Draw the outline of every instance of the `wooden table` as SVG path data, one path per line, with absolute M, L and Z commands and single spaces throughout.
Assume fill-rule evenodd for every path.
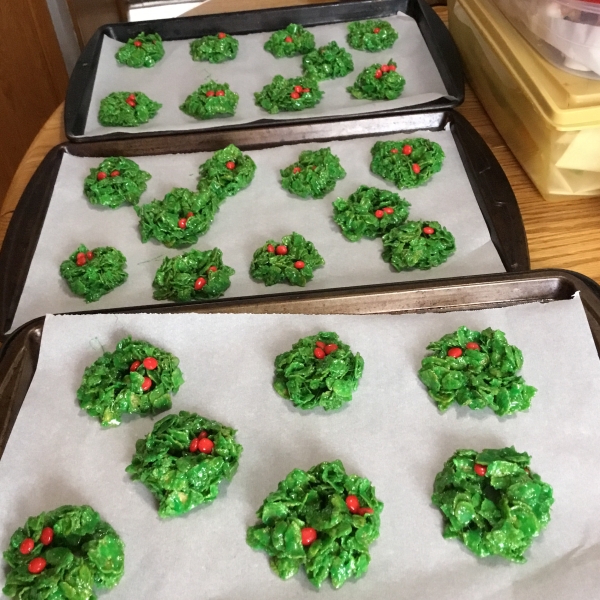
M 458 109 L 474 126 L 491 148 L 505 171 L 515 192 L 522 214 L 528 239 L 532 268 L 559 268 L 575 270 L 588 276 L 600 283 L 600 198 L 591 198 L 580 200 L 544 201 L 505 144 L 472 91 L 467 86 L 465 103 Z M 46 123 L 30 147 L 19 167 L 0 211 L 0 240 L 3 240 L 12 214 L 26 185 L 39 163 L 51 148 L 65 140 L 62 122 L 62 105 Z M 225 5 L 224 0 L 211 0 L 197 9 L 201 13 L 222 11 Z M 436 11 L 446 21 L 448 10 L 444 7 L 437 7 Z M 281 5 L 283 0 L 262 0 L 267 5 Z M 288 3 L 308 3 L 308 0 L 287 0 Z M 256 6 L 259 0 L 243 0 Z M 227 2 L 229 8 L 237 3 Z

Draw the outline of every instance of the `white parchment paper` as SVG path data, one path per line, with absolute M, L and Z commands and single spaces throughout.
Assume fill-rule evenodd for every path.
M 398 192 L 412 204 L 409 219 L 429 218 L 437 220 L 449 229 L 456 237 L 457 251 L 446 263 L 432 270 L 397 273 L 381 259 L 381 240 L 348 242 L 332 219 L 332 203 L 338 196 L 347 197 L 362 184 L 398 191 L 395 187 L 369 171 L 371 147 L 377 139 L 400 139 L 418 134 L 388 136 L 327 143 L 347 171 L 346 178 L 338 182 L 334 190 L 322 200 L 303 200 L 288 193 L 281 187 L 279 171 L 296 160 L 303 149 L 317 149 L 325 145 L 321 143 L 286 146 L 249 152 L 257 164 L 256 176 L 250 186 L 223 204 L 211 228 L 194 247 L 203 250 L 218 247 L 223 251 L 225 263 L 236 270 L 226 298 L 298 290 L 283 283 L 270 287 L 250 279 L 249 268 L 254 251 L 270 238 L 279 239 L 295 230 L 313 242 L 326 261 L 325 267 L 318 269 L 306 289 L 319 289 L 500 272 L 505 270 L 494 246 L 465 172 L 450 131 L 427 132 L 423 135 L 441 144 L 446 155 L 443 167 L 424 187 Z M 84 158 L 65 155 L 13 324 L 13 328 L 43 314 L 157 304 L 152 297 L 152 280 L 165 255 L 174 256 L 189 249 L 168 249 L 154 240 L 142 245 L 135 210 L 125 206 L 115 210 L 91 205 L 83 193 L 83 181 L 90 169 L 101 162 L 101 158 Z M 59 266 L 81 243 L 91 248 L 110 245 L 122 251 L 127 258 L 128 281 L 91 305 L 73 295 L 59 273 Z M 196 188 L 199 165 L 213 154 L 201 153 L 139 157 L 133 159 L 153 176 L 142 198 L 143 203 L 162 197 L 174 187 Z
M 283 120 L 370 113 L 426 103 L 447 95 L 445 86 L 416 23 L 412 18 L 402 13 L 386 18 L 399 33 L 399 38 L 391 49 L 376 53 L 357 51 L 350 48 L 346 42 L 347 22 L 308 28 L 315 36 L 316 48 L 335 41 L 353 55 L 355 70 L 344 78 L 326 81 L 319 84 L 324 93 L 323 100 L 314 108 L 299 112 L 285 112 L 272 115 L 254 104 L 254 93 L 259 91 L 278 74 L 288 77 L 302 76 L 302 56 L 278 59 L 262 48 L 273 32 L 235 36 L 239 41 L 238 55 L 235 60 L 215 65 L 208 62 L 194 62 L 189 54 L 190 40 L 164 42 L 165 54 L 163 59 L 150 69 L 136 69 L 118 64 L 114 56 L 123 43 L 104 36 L 84 135 L 101 135 L 124 130 L 128 133 L 173 130 L 201 129 L 244 124 L 267 118 Z M 116 91 L 141 91 L 163 105 L 155 118 L 139 127 L 102 127 L 97 118 L 101 99 Z M 346 90 L 365 67 L 394 58 L 398 66 L 398 71 L 406 78 L 406 85 L 401 97 L 392 101 L 355 100 Z M 235 116 L 226 118 L 200 121 L 183 113 L 179 108 L 189 94 L 211 79 L 221 83 L 227 83 L 240 97 Z
M 12 532 L 30 516 L 66 503 L 90 503 L 114 526 L 126 543 L 125 578 L 106 598 L 273 600 L 317 597 L 303 573 L 284 583 L 270 571 L 266 555 L 246 547 L 245 533 L 263 499 L 292 468 L 308 468 L 324 460 L 341 459 L 349 472 L 370 478 L 384 504 L 380 539 L 371 546 L 372 560 L 366 577 L 335 592 L 326 583 L 318 597 L 342 599 L 388 598 L 434 600 L 523 600 L 596 598 L 600 583 L 600 503 L 599 438 L 600 364 L 580 299 L 473 312 L 392 316 L 203 315 L 122 315 L 47 317 L 37 371 L 0 462 L 0 548 L 5 548 Z M 186 382 L 175 397 L 173 411 L 190 410 L 237 428 L 243 452 L 238 473 L 213 504 L 171 520 L 160 521 L 153 498 L 140 482 L 132 482 L 124 470 L 131 460 L 136 440 L 151 431 L 155 419 L 138 418 L 108 431 L 77 407 L 75 396 L 84 368 L 128 334 L 166 348 L 179 357 Z M 533 455 L 532 468 L 554 487 L 555 502 L 550 524 L 528 551 L 526 565 L 511 564 L 502 559 L 477 559 L 458 542 L 443 540 L 441 513 L 429 502 L 435 475 L 456 449 L 511 446 Z M 500 419 L 491 412 L 453 408 L 440 415 L 416 375 L 426 344 L 461 326 L 501 328 L 524 353 L 523 377 L 539 389 L 528 412 Z M 337 412 L 300 411 L 272 391 L 274 356 L 289 349 L 300 337 L 332 329 L 365 358 L 365 373 L 351 403 Z

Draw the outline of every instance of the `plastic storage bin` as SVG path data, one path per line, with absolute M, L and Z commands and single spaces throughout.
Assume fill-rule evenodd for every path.
M 493 0 L 512 23 L 540 53 L 556 65 L 572 73 L 593 78 L 600 79 L 600 0 Z
M 448 0 L 450 30 L 463 58 L 467 78 L 504 139 L 545 199 L 554 199 L 600 195 L 600 81 L 578 77 L 557 68 L 548 62 L 530 46 L 491 0 Z

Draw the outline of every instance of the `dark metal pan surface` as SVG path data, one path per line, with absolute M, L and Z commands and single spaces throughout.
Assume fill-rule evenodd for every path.
M 181 313 L 190 312 L 344 314 L 396 314 L 458 311 L 497 308 L 526 303 L 567 300 L 580 293 L 597 350 L 600 354 L 600 286 L 585 276 L 565 270 L 539 270 L 526 273 L 458 278 L 425 282 L 385 285 L 347 290 L 332 290 L 267 296 L 193 304 L 142 307 L 96 312 L 117 313 Z M 36 369 L 45 318 L 41 317 L 22 326 L 10 336 L 0 350 L 0 458 Z
M 169 136 L 175 133 L 171 131 L 139 133 L 121 132 L 98 136 L 86 136 L 84 133 L 104 35 L 123 42 L 143 31 L 147 33 L 158 33 L 166 41 L 194 38 L 213 33 L 221 28 L 226 21 L 228 33 L 237 35 L 276 30 L 294 22 L 309 26 L 390 16 L 401 11 L 415 20 L 439 72 L 447 91 L 447 96 L 425 104 L 393 110 L 378 112 L 377 116 L 406 114 L 418 112 L 447 110 L 460 105 L 464 99 L 464 79 L 460 57 L 456 47 L 446 27 L 425 0 L 353 0 L 335 3 L 271 9 L 143 22 L 111 24 L 99 28 L 84 49 L 71 75 L 65 103 L 64 119 L 66 136 L 72 141 L 93 141 L 103 139 L 131 139 L 146 136 Z M 285 128 L 292 122 L 332 122 L 334 118 L 303 118 L 285 122 L 267 119 L 241 126 L 216 126 L 222 130 L 238 128 L 249 129 L 265 127 Z M 364 118 L 364 114 L 355 117 Z
M 13 215 L 0 255 L 0 335 L 10 330 L 44 222 L 62 159 L 65 154 L 80 156 L 142 155 L 191 152 L 217 149 L 232 142 L 245 150 L 311 141 L 324 141 L 427 129 L 436 131 L 449 125 L 476 198 L 485 220 L 493 242 L 507 271 L 523 271 L 529 269 L 529 258 L 525 232 L 517 202 L 506 176 L 493 154 L 473 127 L 459 113 L 447 112 L 361 120 L 340 123 L 306 124 L 273 129 L 254 129 L 234 133 L 221 131 L 203 134 L 180 134 L 172 137 L 144 138 L 131 141 L 115 140 L 82 144 L 63 144 L 50 151 L 30 181 Z M 292 291 L 283 297 L 294 297 Z

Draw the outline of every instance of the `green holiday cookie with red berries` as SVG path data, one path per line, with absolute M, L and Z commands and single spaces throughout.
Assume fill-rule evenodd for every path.
M 126 469 L 133 479 L 141 481 L 159 501 L 158 514 L 163 518 L 183 515 L 198 506 L 212 502 L 217 498 L 221 481 L 231 481 L 237 470 L 243 448 L 235 439 L 236 430 L 193 413 L 182 411 L 165 417 L 155 424 L 151 433 L 136 442 L 136 450 L 131 463 Z
M 215 35 L 207 35 L 195 40 L 190 43 L 190 53 L 194 61 L 207 61 L 214 64 L 222 63 L 236 58 L 239 46 L 238 40 L 224 32 L 220 32 Z
M 249 186 L 255 176 L 256 165 L 252 158 L 234 145 L 232 144 L 216 152 L 199 167 L 198 191 L 208 190 L 215 194 L 221 202 L 228 196 L 232 196 Z
M 144 67 L 148 68 L 152 67 L 160 60 L 164 57 L 165 51 L 160 34 L 146 34 L 143 32 L 133 38 L 130 38 L 118 51 L 115 56 L 117 62 L 123 65 L 135 68 L 140 68 Z
M 348 43 L 353 49 L 371 52 L 378 52 L 392 47 L 398 38 L 398 34 L 389 22 L 381 20 L 368 20 L 361 22 L 355 22 L 349 23 L 348 28 L 349 32 L 347 36 Z
M 389 263 L 398 271 L 418 269 L 427 270 L 445 263 L 456 250 L 455 237 L 444 227 L 437 221 L 408 221 L 391 229 L 382 237 L 383 247 L 382 257 L 384 261 Z
M 271 83 L 263 87 L 262 91 L 254 93 L 255 99 L 255 104 L 259 106 L 271 114 L 276 114 L 282 111 L 299 111 L 314 107 L 320 102 L 323 96 L 323 92 L 319 89 L 317 81 L 306 77 L 285 78 L 280 75 L 276 75 L 273 79 Z
M 239 99 L 239 95 L 231 90 L 227 83 L 221 84 L 211 80 L 201 86 L 186 98 L 185 102 L 179 107 L 181 111 L 200 120 L 205 120 L 220 117 L 234 116 Z
M 334 211 L 333 216 L 334 220 L 340 227 L 344 236 L 349 240 L 355 242 L 362 238 L 373 239 L 380 237 L 393 228 L 404 223 L 408 217 L 410 204 L 397 194 L 383 189 L 362 185 L 346 199 L 340 198 L 333 202 Z
M 468 449 L 459 449 L 448 459 L 435 479 L 432 503 L 442 511 L 444 525 L 443 534 L 444 539 L 457 539 L 478 557 L 499 556 L 516 563 L 527 562 L 524 554 L 550 521 L 550 509 L 554 502 L 552 487 L 529 468 L 531 458 L 526 452 L 518 453 L 513 446 L 499 449 L 485 449 L 481 452 Z
M 284 236 L 280 242 L 269 240 L 254 252 L 253 259 L 250 266 L 250 274 L 253 279 L 261 281 L 267 286 L 283 283 L 304 287 L 313 278 L 315 269 L 324 265 L 325 261 L 312 243 L 299 234 L 294 232 L 290 235 Z
M 427 388 L 429 396 L 435 401 L 440 411 L 444 412 L 454 403 L 476 410 L 490 407 L 499 417 L 528 409 L 537 389 L 526 384 L 522 376 L 516 374 L 523 367 L 523 354 L 519 348 L 508 343 L 504 332 L 488 328 L 480 332 L 462 326 L 457 331 L 445 335 L 437 341 L 430 343 L 426 348 L 433 353 L 423 358 L 418 375 Z
M 395 184 L 400 189 L 413 188 L 425 184 L 433 175 L 441 170 L 445 155 L 439 143 L 423 138 L 410 138 L 398 141 L 380 141 L 375 143 L 371 150 L 372 160 L 370 168 L 372 172 Z
M 129 336 L 119 341 L 114 352 L 106 352 L 84 371 L 82 382 L 77 392 L 77 397 L 81 408 L 93 417 L 97 417 L 103 427 L 118 426 L 124 414 L 153 415 L 171 408 L 171 393 L 176 393 L 184 381 L 179 365 L 179 359 L 167 352 L 145 341 L 135 341 Z
M 277 356 L 275 360 L 275 371 L 274 388 L 279 395 L 289 400 L 299 408 L 307 410 L 320 406 L 326 410 L 337 409 L 352 400 L 352 395 L 356 390 L 363 373 L 364 361 L 359 353 L 353 354 L 349 346 L 342 342 L 337 334 L 332 332 L 321 332 L 316 335 L 306 337 L 301 339 L 293 345 L 291 350 Z
M 151 100 L 148 96 L 141 92 L 113 92 L 101 100 L 98 116 L 98 120 L 101 125 L 107 127 L 135 127 L 148 122 L 155 117 L 162 104 Z
M 369 546 L 379 537 L 380 519 L 384 504 L 376 498 L 374 487 L 368 479 L 355 475 L 348 475 L 341 460 L 319 463 L 307 471 L 295 468 L 279 484 L 277 490 L 269 494 L 257 512 L 258 523 L 248 528 L 246 540 L 249 547 L 268 553 L 271 570 L 283 580 L 293 577 L 303 565 L 309 581 L 318 589 L 328 577 L 334 589 L 338 589 L 349 579 L 362 577 L 367 571 L 370 561 Z
M 17 529 L 10 539 L 9 548 L 2 554 L 10 567 L 6 575 L 5 585 L 2 591 L 7 597 L 22 599 L 51 599 L 96 600 L 96 591 L 114 588 L 124 575 L 124 543 L 111 525 L 101 519 L 100 515 L 89 506 L 65 506 L 28 518 L 24 526 Z
M 405 86 L 406 81 L 403 76 L 398 73 L 396 64 L 392 59 L 386 64 L 376 63 L 364 69 L 358 76 L 354 84 L 346 89 L 355 99 L 384 100 L 394 100 L 400 96 Z
M 124 157 L 110 157 L 103 160 L 98 167 L 90 169 L 90 174 L 84 179 L 84 193 L 91 204 L 103 205 L 113 209 L 117 208 L 126 203 L 134 205 L 138 204 L 140 197 L 147 187 L 146 182 L 152 177 L 149 173 L 140 169 L 136 162 Z
M 139 225 L 142 242 L 145 243 L 151 239 L 155 239 L 169 248 L 178 248 L 191 245 L 197 242 L 200 236 L 206 233 L 210 227 L 219 206 L 219 198 L 208 189 L 196 192 L 183 188 L 175 188 L 166 194 L 163 200 L 154 200 L 149 203 L 134 207 L 139 218 Z
M 88 303 L 97 301 L 104 295 L 127 281 L 128 275 L 125 270 L 126 264 L 126 258 L 121 252 L 112 247 L 100 247 L 90 250 L 82 243 L 60 266 L 60 274 L 66 281 L 71 291 L 76 295 L 84 298 Z
M 166 257 L 157 271 L 153 282 L 154 292 L 153 297 L 157 300 L 169 300 L 181 302 L 199 301 L 220 298 L 231 285 L 230 278 L 236 271 L 223 263 L 221 249 L 215 248 L 213 250 L 201 251 L 194 249 L 188 252 L 172 258 Z
M 314 35 L 299 24 L 290 24 L 284 30 L 275 31 L 264 45 L 264 49 L 272 54 L 277 58 L 288 57 L 299 55 L 306 54 L 315 48 L 315 42 Z
M 334 40 L 328 44 L 317 49 L 313 50 L 304 56 L 302 62 L 302 67 L 304 75 L 318 81 L 344 77 L 355 69 L 352 56 L 346 49 L 340 47 Z
M 281 184 L 284 189 L 302 198 L 312 197 L 317 199 L 322 198 L 334 189 L 337 182 L 346 176 L 346 172 L 341 165 L 338 157 L 332 153 L 328 146 L 315 151 L 306 150 L 301 152 L 299 160 L 280 171 L 282 179 Z

